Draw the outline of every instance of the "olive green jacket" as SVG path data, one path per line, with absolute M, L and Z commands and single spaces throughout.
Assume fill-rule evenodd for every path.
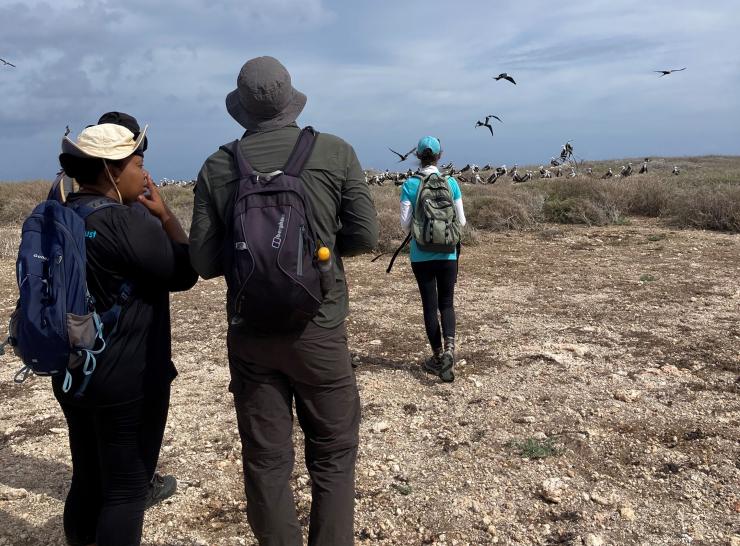
M 342 323 L 348 315 L 348 293 L 341 257 L 368 251 L 376 246 L 378 235 L 377 214 L 359 162 L 353 148 L 340 138 L 326 133 L 319 133 L 313 151 L 301 174 L 314 216 L 316 233 L 335 256 L 336 285 L 329 291 L 314 321 L 319 327 L 332 328 Z M 224 274 L 222 256 L 225 236 L 230 226 L 239 175 L 232 156 L 220 148 L 206 160 L 200 171 L 194 191 L 195 195 L 190 237 L 190 254 L 193 267 L 206 280 Z M 301 131 L 295 123 L 286 127 L 266 132 L 246 133 L 240 142 L 241 149 L 255 170 L 267 173 L 283 168 Z M 227 312 L 230 317 L 232 312 L 231 300 L 227 294 Z

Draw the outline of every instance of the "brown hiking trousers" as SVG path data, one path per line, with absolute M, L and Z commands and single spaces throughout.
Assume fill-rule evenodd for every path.
M 312 500 L 308 540 L 309 546 L 342 546 L 354 544 L 354 473 L 359 436 L 360 401 L 347 344 L 346 325 L 326 329 L 311 323 L 300 336 L 274 336 L 262 337 L 242 332 L 235 326 L 230 326 L 227 339 L 231 377 L 229 390 L 233 393 L 242 448 L 248 521 L 261 546 L 297 546 L 303 543 L 290 481 L 294 463 L 292 406 L 295 401 L 296 414 L 305 438 L 305 462 L 312 481 Z

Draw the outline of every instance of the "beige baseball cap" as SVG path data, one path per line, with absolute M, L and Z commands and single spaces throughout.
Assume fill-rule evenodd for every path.
M 128 157 L 141 147 L 145 137 L 148 126 L 144 127 L 137 137 L 127 128 L 117 124 L 109 123 L 104 123 L 88 127 L 80 133 L 75 142 L 66 136 L 62 140 L 62 152 L 84 158 L 99 158 L 113 160 L 118 160 Z

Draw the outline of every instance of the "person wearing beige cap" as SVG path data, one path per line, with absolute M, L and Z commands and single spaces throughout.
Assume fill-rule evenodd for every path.
M 341 138 L 306 127 L 302 131 L 295 122 L 307 102 L 306 95 L 295 89 L 287 69 L 274 57 L 257 57 L 244 64 L 237 79 L 237 88 L 226 96 L 226 111 L 246 130 L 241 139 L 219 149 L 206 160 L 198 176 L 190 236 L 192 264 L 203 278 L 227 276 L 227 342 L 233 395 L 241 439 L 248 520 L 260 545 L 302 545 L 302 530 L 298 520 L 290 480 L 294 463 L 292 402 L 305 438 L 305 462 L 312 481 L 312 501 L 308 534 L 308 545 L 344 546 L 354 543 L 354 474 L 359 440 L 360 400 L 347 343 L 348 292 L 341 258 L 372 249 L 378 241 L 377 214 L 354 149 Z M 317 304 L 312 311 L 287 307 L 283 323 L 273 325 L 276 305 L 294 292 Z M 246 298 L 235 282 L 236 251 L 240 261 L 254 255 L 245 283 L 258 274 L 263 275 L 249 287 L 251 296 Z M 304 290 L 316 267 L 322 270 L 321 290 L 316 299 Z M 258 201 L 243 216 L 235 207 L 250 191 Z M 300 329 L 284 331 L 293 321 L 305 321 Z M 241 218 L 251 227 L 235 229 Z M 293 191 L 276 190 L 290 186 Z
M 88 289 L 100 313 L 121 305 L 117 322 L 104 328 L 105 349 L 97 356 L 97 365 L 84 391 L 64 390 L 62 377 L 51 378 L 54 392 L 68 423 L 73 477 L 64 510 L 64 529 L 68 545 L 140 545 L 145 509 L 164 495 L 173 493 L 177 484 L 171 476 L 157 484 L 152 484 L 169 407 L 170 385 L 177 373 L 171 359 L 169 292 L 190 289 L 198 279 L 189 262 L 187 235 L 160 195 L 144 166 L 147 127 L 140 131 L 134 118 L 114 111 L 101 117 L 102 123 L 85 128 L 75 140 L 64 136 L 59 161 L 66 175 L 76 180 L 80 190 L 66 196 L 65 206 L 96 209 L 85 218 Z M 72 370 L 72 384 L 81 384 L 80 368 Z

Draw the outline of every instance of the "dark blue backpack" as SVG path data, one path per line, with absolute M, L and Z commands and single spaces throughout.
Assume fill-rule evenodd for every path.
M 63 391 L 68 392 L 72 385 L 72 371 L 80 366 L 84 379 L 74 396 L 81 397 L 96 366 L 96 357 L 105 349 L 104 328 L 109 332 L 117 321 L 121 308 L 130 295 L 129 285 L 124 283 L 117 304 L 101 316 L 95 311 L 95 303 L 87 288 L 86 276 L 85 219 L 92 213 L 113 206 L 124 206 L 106 199 L 100 199 L 84 204 L 64 204 L 60 177 L 54 184 L 47 200 L 39 204 L 24 221 L 16 266 L 19 297 L 17 307 L 11 318 L 8 342 L 25 365 L 15 377 L 16 382 L 23 382 L 30 373 L 49 376 L 64 376 Z
M 316 256 L 318 238 L 313 225 L 313 217 L 300 174 L 311 153 L 318 133 L 311 127 L 304 127 L 283 170 L 270 173 L 258 173 L 242 154 L 238 140 L 223 148 L 234 157 L 240 176 L 234 207 L 230 232 L 225 242 L 224 267 L 230 301 L 235 312 L 232 324 L 246 326 L 252 330 L 268 333 L 301 331 L 317 313 L 323 299 L 320 276 Z

